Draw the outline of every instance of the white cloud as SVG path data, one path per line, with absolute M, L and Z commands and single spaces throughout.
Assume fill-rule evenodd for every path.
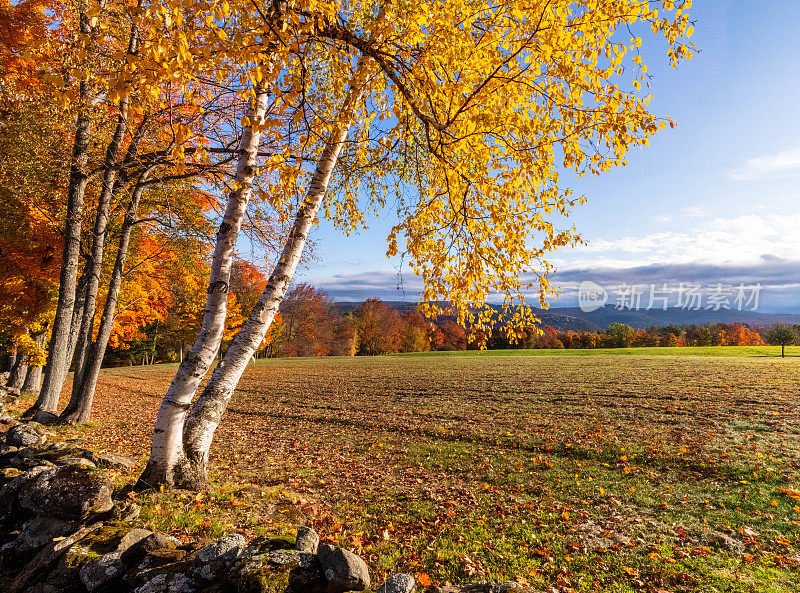
M 695 219 L 690 226 L 680 225 L 680 230 L 666 229 L 654 233 L 614 238 L 588 238 L 588 245 L 558 251 L 556 264 L 561 271 L 575 266 L 620 268 L 656 264 L 679 264 L 698 262 L 719 265 L 735 263 L 755 263 L 763 256 L 769 256 L 793 260 L 800 254 L 800 211 L 792 213 L 763 215 L 751 214 L 728 218 Z
M 729 177 L 737 181 L 747 181 L 754 180 L 776 175 L 781 176 L 793 176 L 800 175 L 800 148 L 774 154 L 761 156 L 752 158 L 746 161 L 743 167 L 729 172 Z
M 663 224 L 672 223 L 679 219 L 705 218 L 709 216 L 709 213 L 707 209 L 701 206 L 690 206 L 682 209 L 680 212 L 671 214 L 660 214 L 652 216 L 651 219 L 654 223 Z
M 686 218 L 700 218 L 707 217 L 709 213 L 704 207 L 700 206 L 690 206 L 682 209 L 682 216 Z

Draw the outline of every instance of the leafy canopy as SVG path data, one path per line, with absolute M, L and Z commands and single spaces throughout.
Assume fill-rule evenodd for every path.
M 576 229 L 556 226 L 585 197 L 575 197 L 562 178 L 565 172 L 595 175 L 625 164 L 630 149 L 648 145 L 651 137 L 670 122 L 649 112 L 648 71 L 639 50 L 647 36 L 663 37 L 672 66 L 692 56 L 692 25 L 687 13 L 692 1 L 586 0 L 507 0 L 492 4 L 472 0 L 402 1 L 380 4 L 370 0 L 274 2 L 262 6 L 246 0 L 169 0 L 159 4 L 141 3 L 134 11 L 143 35 L 140 56 L 126 58 L 123 74 L 112 81 L 113 93 L 150 85 L 152 97 L 164 96 L 164 89 L 189 95 L 203 79 L 237 79 L 241 94 L 252 93 L 254 85 L 270 89 L 272 104 L 267 118 L 256 124 L 273 153 L 261 159 L 262 189 L 271 205 L 285 213 L 300 199 L 312 167 L 337 116 L 357 59 L 368 55 L 373 61 L 372 72 L 326 205 L 326 215 L 347 232 L 364 223 L 364 212 L 382 207 L 392 194 L 400 218 L 389 235 L 388 256 L 402 252 L 424 283 L 422 310 L 429 314 L 450 312 L 462 323 L 484 327 L 494 322 L 486 299 L 503 298 L 510 335 L 533 320 L 524 298 L 533 290 L 542 305 L 554 291 L 546 276 L 552 271 L 551 252 L 581 241 Z M 189 137 L 192 131 L 175 126 L 174 133 Z

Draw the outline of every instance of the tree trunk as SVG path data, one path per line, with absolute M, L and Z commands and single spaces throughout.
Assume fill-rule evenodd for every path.
M 147 171 L 136 184 L 123 222 L 115 263 L 110 282 L 107 296 L 96 339 L 92 344 L 87 356 L 81 381 L 78 391 L 74 391 L 69 405 L 61 415 L 61 421 L 70 424 L 88 422 L 96 386 L 105 352 L 114 324 L 115 311 L 123 278 L 131 232 L 136 220 L 138 207 L 145 188 L 144 182 L 148 175 Z
M 197 340 L 180 365 L 158 412 L 154 428 L 150 459 L 136 486 L 144 488 L 158 484 L 174 484 L 182 481 L 179 468 L 183 465 L 182 433 L 185 417 L 198 386 L 213 362 L 221 343 L 225 325 L 230 277 L 239 230 L 252 189 L 261 131 L 251 125 L 243 129 L 239 147 L 236 175 L 236 188 L 229 195 L 225 213 L 217 234 L 203 321 Z M 266 112 L 268 93 L 262 88 L 257 88 L 254 101 L 246 113 L 249 121 L 257 124 L 262 121 Z
M 42 367 L 29 364 L 21 390 L 27 392 L 38 394 L 40 390 Z M 47 330 L 45 326 L 45 328 L 31 336 L 37 345 L 37 347 L 43 350 L 46 344 Z
M 39 393 L 41 382 L 42 366 L 33 366 L 29 365 L 26 373 L 24 382 L 22 386 L 21 391 L 35 394 Z
M 63 415 L 70 416 L 76 407 L 91 346 L 97 297 L 105 248 L 106 232 L 110 209 L 116 186 L 116 167 L 117 155 L 127 127 L 128 99 L 123 99 L 120 103 L 116 129 L 107 149 L 104 166 L 105 170 L 100 197 L 98 199 L 91 252 L 86 265 L 88 270 L 84 302 L 77 342 L 79 346 L 75 368 L 71 398 Z
M 104 163 L 104 173 L 96 211 L 91 250 L 84 274 L 86 278 L 85 292 L 77 340 L 80 346 L 77 355 L 70 402 L 62 415 L 70 416 L 78 405 L 78 400 L 83 382 L 83 377 L 91 348 L 97 297 L 105 249 L 106 232 L 111 204 L 115 195 L 122 187 L 117 181 L 117 162 L 119 150 L 127 130 L 129 98 L 126 96 L 119 101 L 118 115 L 115 129 L 106 151 Z M 138 28 L 133 24 L 130 31 L 127 55 L 136 55 L 138 48 Z M 140 128 L 131 143 L 125 160 L 129 161 L 135 154 L 142 129 Z
M 287 237 L 280 259 L 269 279 L 268 283 L 253 310 L 189 414 L 184 432 L 185 455 L 188 463 L 183 467 L 183 478 L 180 487 L 195 488 L 206 486 L 209 452 L 214 433 L 247 364 L 263 339 L 278 309 L 300 261 L 307 238 L 321 204 L 354 116 L 356 106 L 361 100 L 371 59 L 362 56 L 335 126 L 321 154 L 303 203 L 298 209 L 292 228 Z
M 27 368 L 27 365 L 25 361 L 25 357 L 21 352 L 17 352 L 14 358 L 14 362 L 12 365 L 7 382 L 7 387 L 16 388 L 20 388 L 23 383 Z
M 77 281 L 75 306 L 74 306 L 68 342 L 69 344 L 66 357 L 67 361 L 66 367 L 69 368 L 74 358 L 78 341 L 78 337 L 85 304 L 86 291 L 88 268 L 84 265 L 84 269 Z
M 91 120 L 88 112 L 88 108 L 84 106 L 78 114 L 75 138 L 72 153 L 63 249 L 59 285 L 59 293 L 57 306 L 44 374 L 44 382 L 38 399 L 24 415 L 31 415 L 38 410 L 53 412 L 57 409 L 60 392 L 69 368 L 70 333 L 76 294 L 76 282 L 79 260 L 84 194 L 88 180 L 85 170 L 88 159 L 88 150 L 91 133 Z M 86 82 L 81 82 L 81 97 L 85 103 L 88 96 L 88 87 Z

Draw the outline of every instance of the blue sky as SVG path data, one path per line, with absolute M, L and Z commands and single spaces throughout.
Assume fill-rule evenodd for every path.
M 732 285 L 762 283 L 760 310 L 800 312 L 800 46 L 800 0 L 695 0 L 692 17 L 696 22 L 693 40 L 701 53 L 675 70 L 668 68 L 662 42 L 645 41 L 644 56 L 653 77 L 654 113 L 672 116 L 678 126 L 657 136 L 649 148 L 632 153 L 627 167 L 596 178 L 581 179 L 571 186 L 589 197 L 589 203 L 576 209 L 570 220 L 588 242 L 588 246 L 558 252 L 555 258 L 559 271 L 554 280 L 565 292 L 551 306 L 574 306 L 577 287 L 582 280 L 592 280 L 611 289 L 619 283 L 667 284 L 692 283 Z M 416 301 L 418 283 L 397 258 L 386 259 L 386 234 L 396 218 L 390 211 L 370 221 L 370 229 L 346 238 L 323 221 L 315 232 L 316 260 L 301 271 L 298 280 L 313 283 L 340 300 L 359 300 L 374 296 L 389 300 Z M 396 289 L 402 276 L 403 290 Z

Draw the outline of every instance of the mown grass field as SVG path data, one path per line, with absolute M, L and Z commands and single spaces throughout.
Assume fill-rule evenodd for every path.
M 775 358 L 778 348 L 721 348 L 692 352 L 691 348 L 601 351 L 528 351 L 419 355 L 342 359 L 281 359 L 256 362 L 245 375 L 215 441 L 213 462 L 216 484 L 209 493 L 165 492 L 137 496 L 144 507 L 142 521 L 180 536 L 215 536 L 235 529 L 251 535 L 287 530 L 303 517 L 325 537 L 357 551 L 368 560 L 378 581 L 389 571 L 419 573 L 422 583 L 516 580 L 542 591 L 555 586 L 557 591 L 800 591 L 800 352 L 800 348 L 787 349 L 787 359 Z M 153 417 L 176 365 L 111 369 L 103 373 L 92 426 L 63 431 L 80 434 L 92 447 L 136 455 L 144 466 Z M 116 476 L 121 484 L 133 474 Z

